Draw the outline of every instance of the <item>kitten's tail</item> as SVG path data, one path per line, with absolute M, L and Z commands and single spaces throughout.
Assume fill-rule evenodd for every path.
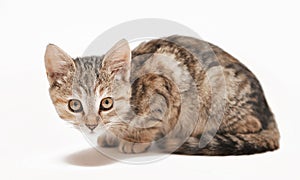
M 200 139 L 193 137 L 189 137 L 187 141 L 174 152 L 173 153 L 177 154 L 200 155 L 212 155 L 210 156 L 218 155 L 222 156 L 231 155 L 239 155 L 259 153 L 275 150 L 279 148 L 279 132 L 276 126 L 272 127 L 274 128 L 266 129 L 256 133 L 246 134 L 231 134 L 227 133 L 223 134 L 216 134 L 214 137 L 204 148 L 200 148 L 199 145 Z M 166 149 L 168 149 L 168 146 L 172 146 L 172 140 L 165 145 Z

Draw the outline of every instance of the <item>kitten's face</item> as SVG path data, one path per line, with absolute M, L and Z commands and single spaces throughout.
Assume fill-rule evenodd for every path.
M 114 122 L 120 121 L 121 116 L 125 114 L 129 109 L 130 87 L 129 83 L 130 63 L 130 49 L 127 40 L 121 40 L 107 52 L 105 56 L 99 57 L 88 57 L 78 58 L 74 60 L 57 46 L 51 44 L 47 46 L 45 57 L 45 62 L 50 88 L 49 90 L 52 101 L 55 106 L 57 112 L 61 118 L 77 125 L 79 124 L 83 124 L 91 130 L 93 130 L 101 124 L 108 124 Z

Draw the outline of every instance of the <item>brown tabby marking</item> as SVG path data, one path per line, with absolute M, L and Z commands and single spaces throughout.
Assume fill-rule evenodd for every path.
M 126 153 L 138 153 L 146 151 L 155 141 L 163 151 L 181 154 L 208 155 L 234 155 L 251 154 L 272 151 L 279 148 L 279 132 L 273 115 L 268 105 L 259 81 L 242 63 L 215 45 L 194 38 L 182 36 L 172 36 L 165 38 L 157 39 L 141 44 L 131 52 L 127 40 L 121 40 L 103 56 L 99 57 L 94 56 L 73 59 L 55 45 L 48 45 L 45 57 L 45 61 L 50 87 L 50 95 L 60 117 L 76 124 L 83 123 L 87 125 L 92 122 L 97 125 L 104 125 L 107 129 L 107 133 L 98 138 L 98 145 L 105 147 L 113 147 L 118 146 L 120 151 Z M 205 147 L 199 147 L 200 138 L 210 138 L 203 135 L 207 132 L 212 132 L 218 125 L 216 121 L 220 116 L 222 120 L 216 134 Z M 83 105 L 83 113 L 73 113 L 68 110 L 67 104 L 70 99 L 79 99 Z M 115 101 L 112 109 L 108 111 L 101 111 L 98 106 L 102 99 L 110 96 Z M 192 116 L 197 115 L 198 120 L 194 122 Z M 217 93 L 223 92 L 225 86 L 224 97 Z M 199 112 L 192 111 L 199 106 Z M 166 137 L 164 141 L 159 141 L 162 137 Z M 194 94 L 194 86 L 198 93 Z M 222 110 L 222 102 L 226 103 Z M 189 137 L 185 139 L 188 132 Z M 181 145 L 182 140 L 186 141 Z M 224 78 L 224 82 L 219 80 Z M 190 134 L 188 130 L 192 130 Z

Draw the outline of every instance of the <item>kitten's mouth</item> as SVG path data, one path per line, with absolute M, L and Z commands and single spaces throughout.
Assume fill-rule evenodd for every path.
M 93 132 L 97 131 L 97 129 L 101 129 L 106 128 L 107 124 L 101 123 L 103 122 L 99 122 L 96 124 L 84 124 L 85 127 L 90 130 L 90 133 L 95 133 Z

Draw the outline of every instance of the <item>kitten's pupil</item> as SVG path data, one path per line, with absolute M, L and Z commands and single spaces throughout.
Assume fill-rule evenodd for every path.
M 108 106 L 109 102 L 108 100 L 107 100 L 105 100 L 105 104 L 107 104 Z

